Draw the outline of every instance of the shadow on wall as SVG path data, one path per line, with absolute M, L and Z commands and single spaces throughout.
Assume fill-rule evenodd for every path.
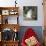
M 24 34 L 28 28 L 31 28 L 35 31 L 40 42 L 43 43 L 43 31 L 41 26 L 21 26 L 20 29 L 19 33 L 19 37 L 20 43 L 22 39 L 24 35 Z

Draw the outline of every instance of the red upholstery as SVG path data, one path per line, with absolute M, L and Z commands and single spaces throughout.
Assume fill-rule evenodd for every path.
M 36 37 L 37 36 L 35 32 L 34 32 L 32 28 L 28 28 L 30 29 L 26 29 L 28 30 L 26 31 L 21 43 L 22 46 L 26 46 L 25 39 L 29 39 L 27 38 L 34 36 Z M 34 46 L 41 46 L 39 42 Z

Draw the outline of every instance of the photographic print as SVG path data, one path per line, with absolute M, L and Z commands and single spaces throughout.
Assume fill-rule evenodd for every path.
M 24 20 L 37 20 L 37 6 L 23 6 L 23 12 Z
M 2 10 L 2 15 L 9 15 L 9 10 Z

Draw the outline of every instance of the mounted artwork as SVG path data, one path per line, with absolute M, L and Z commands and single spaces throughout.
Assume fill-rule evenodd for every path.
M 5 41 L 14 40 L 12 41 L 18 40 L 18 32 L 14 32 L 13 30 L 9 28 L 6 28 L 2 31 L 1 38 L 4 42 Z
M 24 20 L 37 20 L 37 6 L 24 6 L 23 8 L 23 12 Z

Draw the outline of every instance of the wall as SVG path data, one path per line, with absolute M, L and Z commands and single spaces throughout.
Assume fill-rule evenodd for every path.
M 3 7 L 11 7 L 15 5 L 14 1 L 16 0 L 0 0 L 0 6 Z
M 42 4 L 43 0 L 31 0 L 33 1 L 29 0 L 28 1 L 26 0 L 17 0 L 19 8 L 19 16 L 20 14 L 19 20 L 19 24 L 22 26 L 43 26 L 44 22 L 43 24 L 43 16 L 44 18 L 43 13 L 43 8 Z M 38 11 L 37 16 L 38 17 L 36 21 L 31 21 L 33 20 L 27 21 L 23 20 L 23 6 L 37 6 L 38 7 L 37 11 L 38 9 L 37 13 Z M 15 6 L 15 5 L 14 1 L 16 0 L 8 0 L 10 1 L 6 0 L 0 0 L 0 6 L 5 7 L 3 6 L 7 7 L 12 6 L 10 7 L 14 6 Z
M 20 18 L 21 22 L 20 20 L 20 25 L 25 26 L 43 26 L 43 11 L 42 0 L 31 0 L 33 1 L 30 0 L 26 1 L 28 0 L 23 0 L 25 1 L 21 0 L 23 2 L 20 2 L 21 6 L 20 4 L 20 10 L 18 11 L 20 11 L 19 15 L 20 13 Z M 38 14 L 37 18 L 38 16 L 38 20 L 34 21 L 30 20 L 32 21 L 27 21 L 23 20 L 23 15 L 22 17 L 23 13 L 23 9 L 22 11 L 23 7 L 24 6 L 37 6 L 38 7 L 38 11 L 37 16 Z

